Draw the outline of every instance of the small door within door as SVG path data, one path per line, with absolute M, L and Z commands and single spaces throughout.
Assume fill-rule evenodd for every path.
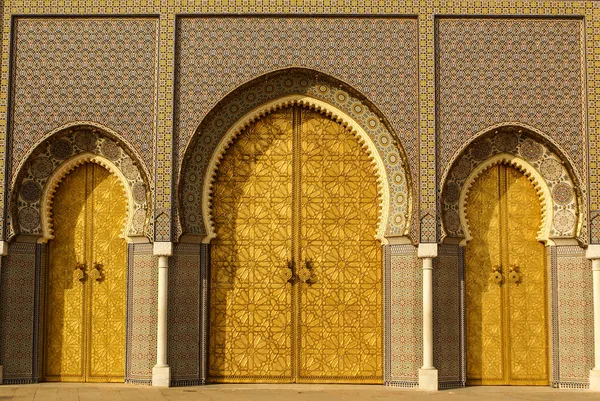
M 465 268 L 467 372 L 467 385 L 549 385 L 547 322 L 547 290 L 544 246 L 536 240 L 541 221 L 541 205 L 535 188 L 524 174 L 509 166 L 497 165 L 485 171 L 473 184 L 467 201 L 466 216 L 472 238 L 466 246 Z
M 117 177 L 96 163 L 87 163 L 78 167 L 65 177 L 55 193 L 53 208 L 54 239 L 49 242 L 49 264 L 46 275 L 44 353 L 44 379 L 48 381 L 93 382 L 122 382 L 124 378 L 125 356 L 126 291 L 127 269 L 126 259 L 127 247 L 122 233 L 126 217 L 126 200 L 123 188 Z

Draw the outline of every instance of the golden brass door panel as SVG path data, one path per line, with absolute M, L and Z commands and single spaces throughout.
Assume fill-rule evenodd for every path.
M 88 191 L 88 197 L 92 202 L 90 261 L 89 277 L 87 283 L 91 301 L 90 321 L 89 362 L 87 381 L 112 382 L 120 382 L 124 381 L 126 331 L 127 246 L 123 233 L 127 212 L 123 186 L 115 176 L 95 163 L 88 166 L 93 168 L 93 185 Z
M 213 213 L 217 238 L 212 242 L 211 253 L 209 368 L 210 381 L 217 382 L 290 382 L 292 378 L 291 357 L 291 291 L 286 275 L 289 271 L 287 262 L 291 262 L 292 148 L 292 109 L 288 108 L 268 115 L 243 131 L 228 150 L 220 164 L 213 190 Z
M 298 352 L 299 356 L 298 381 L 381 383 L 383 374 L 382 319 L 382 289 L 381 244 L 375 239 L 379 213 L 377 179 L 374 165 L 353 134 L 341 125 L 317 112 L 301 109 L 301 195 L 300 206 L 301 214 L 298 259 L 300 263 L 299 269 L 310 267 L 313 277 L 297 286 L 299 297 L 298 323 L 300 340 Z
M 84 327 L 84 318 L 87 305 L 84 293 L 84 285 L 75 274 L 76 263 L 85 261 L 86 191 L 86 168 L 80 167 L 71 172 L 60 185 L 54 195 L 53 216 L 54 239 L 49 243 L 49 264 L 47 274 L 45 300 L 46 307 L 45 324 L 44 371 L 46 381 L 85 381 L 84 353 L 86 338 Z
M 467 349 L 467 384 L 504 385 L 548 385 L 547 307 L 544 246 L 536 238 L 541 219 L 541 205 L 535 189 L 527 177 L 512 167 L 499 165 L 486 170 L 474 183 L 470 191 L 466 212 L 472 238 L 467 245 L 465 259 L 466 327 Z
M 506 168 L 506 209 L 507 213 L 505 233 L 508 251 L 506 255 L 505 262 L 508 267 L 505 291 L 507 299 L 507 333 L 510 340 L 508 374 L 509 384 L 536 385 L 549 385 L 549 368 L 547 326 L 547 281 L 545 263 L 545 248 L 536 239 L 541 219 L 541 206 L 535 189 L 527 177 L 515 169 Z M 511 275 L 511 269 L 515 274 Z
M 125 349 L 126 257 L 126 243 L 122 236 L 126 215 L 126 202 L 122 186 L 116 177 L 97 164 L 87 162 L 67 175 L 56 191 L 53 208 L 53 223 L 55 238 L 49 242 L 49 266 L 47 274 L 46 297 L 44 364 L 44 379 L 50 381 L 122 382 L 124 378 Z
M 299 107 L 289 107 L 267 115 L 247 128 L 234 141 L 221 160 L 213 189 L 213 217 L 217 236 L 211 247 L 210 329 L 209 336 L 209 380 L 215 382 L 382 382 L 382 276 L 380 243 L 374 239 L 378 223 L 379 203 L 376 174 L 369 158 L 353 135 L 341 125 L 321 115 Z

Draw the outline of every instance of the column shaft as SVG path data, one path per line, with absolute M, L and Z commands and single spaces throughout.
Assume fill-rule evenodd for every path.
M 422 264 L 423 262 L 423 364 L 422 369 L 434 369 L 433 358 L 433 279 L 432 275 L 433 271 L 432 264 L 432 258 L 424 258 Z
M 162 367 L 167 366 L 167 302 L 168 280 L 168 256 L 159 256 L 158 263 L 158 310 L 157 333 L 157 367 Z

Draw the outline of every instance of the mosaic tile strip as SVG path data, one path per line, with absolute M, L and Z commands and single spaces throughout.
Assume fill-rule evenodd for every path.
M 200 384 L 200 369 L 201 323 L 200 319 L 201 309 L 201 287 L 200 244 L 177 244 L 174 248 L 173 255 L 169 259 L 169 268 L 168 317 L 168 359 L 171 370 L 172 385 L 190 385 L 190 383 Z
M 174 166 L 172 162 L 173 156 L 173 100 L 174 84 L 175 15 L 169 13 L 160 15 L 160 47 L 158 68 L 159 72 L 158 83 L 158 100 L 157 105 L 158 127 L 156 136 L 155 157 L 154 165 L 156 172 L 155 187 L 155 215 L 157 219 L 155 223 L 155 241 L 163 241 L 170 242 L 172 235 L 172 200 L 175 195 L 173 188 L 173 178 Z M 162 220 L 158 218 L 164 216 Z
M 593 345 L 593 298 L 591 274 L 591 262 L 585 258 L 585 250 L 578 246 L 558 246 L 556 250 L 558 277 L 558 333 L 559 359 L 558 364 L 560 385 L 572 388 L 574 384 L 587 385 L 589 373 L 594 364 Z
M 0 356 L 3 366 L 4 383 L 31 383 L 37 380 L 35 369 L 36 356 L 34 346 L 36 340 L 34 330 L 36 311 L 36 245 L 28 243 L 16 243 L 9 246 L 9 255 L 1 258 L 2 267 L 0 281 Z
M 349 17 L 285 18 L 280 16 L 255 18 L 205 18 L 183 17 L 177 20 L 177 80 L 176 117 L 177 153 L 181 158 L 185 147 L 202 121 L 224 96 L 250 80 L 276 70 L 292 67 L 305 67 L 336 78 L 363 94 L 361 98 L 370 100 L 377 106 L 404 148 L 414 176 L 418 170 L 416 137 L 417 127 L 417 23 L 415 18 L 353 18 Z M 228 113 L 229 121 L 235 121 L 238 113 Z M 218 60 L 218 67 L 213 63 Z
M 437 195 L 438 187 L 436 171 L 436 121 L 435 117 L 436 107 L 436 96 L 434 50 L 434 16 L 429 12 L 430 2 L 424 2 L 428 6 L 426 15 L 420 15 L 426 10 L 421 7 L 419 18 L 419 143 L 419 206 L 420 224 L 419 228 L 420 242 L 425 243 L 437 242 L 438 231 L 436 222 L 438 214 L 437 209 Z
M 418 382 L 418 371 L 422 363 L 422 316 L 421 312 L 422 296 L 422 273 L 421 262 L 417 257 L 416 248 L 411 245 L 390 245 L 391 266 L 390 277 L 390 334 L 391 346 L 389 350 L 390 356 L 390 376 L 387 385 L 396 385 L 404 387 L 411 387 Z
M 200 333 L 200 358 L 199 362 L 200 366 L 201 385 L 205 383 L 207 379 L 208 365 L 208 334 L 209 322 L 208 299 L 208 291 L 209 289 L 208 278 L 210 262 L 210 244 L 202 244 L 201 247 L 201 298 Z
M 205 235 L 207 222 L 203 221 L 202 210 L 204 187 L 207 166 L 217 146 L 232 124 L 254 109 L 270 100 L 290 94 L 304 94 L 326 102 L 335 106 L 357 121 L 374 143 L 381 159 L 385 161 L 390 197 L 389 218 L 386 225 L 386 235 L 404 235 L 410 226 L 411 204 L 410 194 L 411 188 L 410 179 L 407 175 L 405 157 L 394 136 L 387 128 L 385 124 L 370 108 L 368 104 L 360 100 L 337 83 L 307 70 L 290 70 L 270 75 L 266 78 L 256 80 L 229 95 L 202 123 L 186 152 L 180 176 L 180 205 L 182 229 L 183 233 Z M 183 68 L 180 74 L 187 74 Z M 182 43 L 187 41 L 182 37 Z
M 148 167 L 152 167 L 156 116 L 155 107 L 158 24 L 156 18 L 16 18 L 14 24 L 14 46 L 15 52 L 12 79 L 13 92 L 12 97 L 11 144 L 12 170 L 15 175 L 17 165 L 30 150 L 30 146 L 46 136 L 49 132 L 74 121 L 93 121 L 104 125 L 121 134 L 136 150 Z
M 438 371 L 438 383 L 447 383 L 452 387 L 462 387 L 461 362 L 462 357 L 460 344 L 461 340 L 460 309 L 460 288 L 459 247 L 454 245 L 441 245 L 438 250 L 438 257 L 434 259 L 433 276 L 433 292 L 434 296 L 433 315 L 434 339 L 434 365 Z
M 158 286 L 157 259 L 153 254 L 152 244 L 130 244 L 128 249 L 129 255 L 128 290 L 127 329 L 127 352 L 125 381 L 129 383 L 150 384 L 152 376 L 152 369 L 156 362 L 157 310 L 157 290 Z
M 505 153 L 523 159 L 533 166 L 545 181 L 552 194 L 554 209 L 551 213 L 551 228 L 549 238 L 572 238 L 576 236 L 584 243 L 587 239 L 587 229 L 583 220 L 587 206 L 585 194 L 582 194 L 579 177 L 573 177 L 573 171 L 569 169 L 563 158 L 553 150 L 552 146 L 521 127 L 509 126 L 504 126 L 493 130 L 473 141 L 463 152 L 461 156 L 452 166 L 447 176 L 443 177 L 445 182 L 442 192 L 442 236 L 464 237 L 464 230 L 459 219 L 459 198 L 469 174 L 478 166 L 494 155 Z M 578 224 L 584 225 L 578 235 Z
M 11 211 L 8 221 L 8 239 L 17 234 L 34 235 L 42 235 L 41 209 L 43 201 L 42 196 L 48 181 L 55 171 L 68 160 L 80 154 L 87 153 L 101 156 L 111 161 L 121 172 L 127 181 L 134 203 L 128 235 L 133 236 L 150 235 L 151 227 L 148 223 L 151 212 L 148 187 L 151 187 L 147 171 L 140 168 L 141 164 L 122 141 L 93 126 L 76 126 L 66 129 L 44 140 L 34 148 L 31 154 L 20 162 L 19 173 L 15 178 L 15 182 L 11 183 L 12 192 Z
M 586 135 L 584 101 L 585 96 L 583 19 L 471 18 L 438 18 L 437 22 L 438 140 L 439 172 L 446 171 L 465 145 L 477 132 L 503 122 L 512 121 L 529 125 L 547 133 L 557 142 L 571 164 L 580 174 L 586 171 L 585 156 Z

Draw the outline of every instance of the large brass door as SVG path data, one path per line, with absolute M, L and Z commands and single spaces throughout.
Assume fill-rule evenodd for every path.
M 466 248 L 465 268 L 467 371 L 467 384 L 502 385 L 549 385 L 548 363 L 546 274 L 544 246 L 536 240 L 541 220 L 541 205 L 535 189 L 527 177 L 513 167 L 498 165 L 487 170 L 476 180 L 471 189 L 466 209 L 466 213 L 472 238 Z
M 122 234 L 126 216 L 126 201 L 122 187 L 117 177 L 95 163 L 86 163 L 68 174 L 58 188 L 54 196 L 53 215 L 54 239 L 49 242 L 49 264 L 46 279 L 44 370 L 44 379 L 48 381 L 103 382 L 122 382 L 124 378 L 125 354 L 126 284 L 126 244 Z
M 318 113 L 299 107 L 290 107 L 269 114 L 243 131 L 227 151 L 219 166 L 213 193 L 213 214 L 217 236 L 212 245 L 210 306 L 209 379 L 215 382 L 342 382 L 382 383 L 382 272 L 380 243 L 375 238 L 379 213 L 378 185 L 372 162 L 350 130 Z

